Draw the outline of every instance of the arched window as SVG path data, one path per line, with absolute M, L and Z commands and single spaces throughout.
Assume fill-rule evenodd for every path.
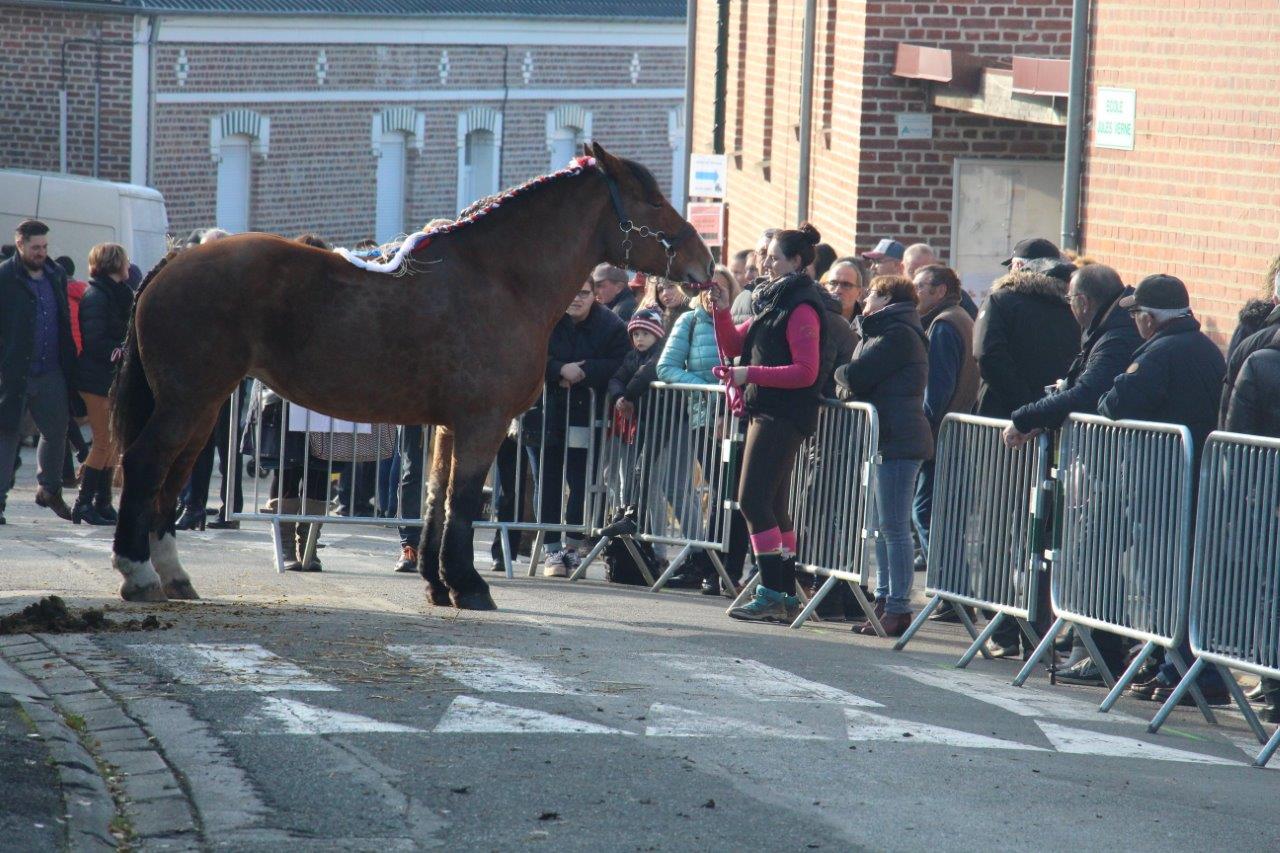
M 217 182 L 214 225 L 234 233 L 249 231 L 251 226 L 251 196 L 253 155 L 258 154 L 265 157 L 268 149 L 269 120 L 250 110 L 233 110 L 211 119 L 210 132 L 211 153 L 217 165 Z
M 565 168 L 573 158 L 581 152 L 583 144 L 591 139 L 592 112 L 576 106 L 561 106 L 547 113 L 547 144 L 549 155 L 549 171 L 555 171 Z
M 458 207 L 459 211 L 478 199 L 496 193 L 500 186 L 499 170 L 500 164 L 502 115 L 495 110 L 477 107 L 459 115 L 458 122 Z
M 407 175 L 409 150 L 412 145 L 421 150 L 425 126 L 425 115 L 410 108 L 395 108 L 385 110 L 373 118 L 373 148 L 377 161 L 374 236 L 379 243 L 388 242 L 405 233 L 405 222 L 408 180 Z

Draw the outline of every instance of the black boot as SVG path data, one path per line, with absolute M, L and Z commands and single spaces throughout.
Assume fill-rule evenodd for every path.
M 103 470 L 86 466 L 83 470 L 83 474 L 78 495 L 71 512 L 71 520 L 76 524 L 84 522 L 90 525 L 101 526 L 108 526 L 114 523 L 110 520 L 103 518 L 95 509 L 94 504 Z
M 317 553 L 309 562 L 305 560 L 307 540 L 309 535 L 311 525 L 306 523 L 300 523 L 296 525 L 295 540 L 295 546 L 297 559 L 300 567 L 297 571 L 310 572 L 322 572 L 322 565 Z
M 174 525 L 177 530 L 204 530 L 206 526 L 207 516 L 203 508 L 198 508 L 185 507 Z
M 112 486 L 114 475 L 114 467 L 101 468 L 98 487 L 94 499 L 94 508 L 99 516 L 113 523 L 117 521 L 118 515 L 112 504 Z

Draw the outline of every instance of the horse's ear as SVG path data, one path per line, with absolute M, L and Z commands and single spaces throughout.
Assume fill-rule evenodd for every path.
M 622 179 L 624 170 L 622 163 L 618 159 L 608 152 L 597 142 L 593 140 L 590 144 L 590 152 L 596 159 L 601 168 L 608 174 L 616 179 Z

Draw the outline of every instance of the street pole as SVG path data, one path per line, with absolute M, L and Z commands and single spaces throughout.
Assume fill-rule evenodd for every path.
M 683 216 L 687 215 L 690 173 L 689 163 L 692 150 L 694 91 L 695 84 L 694 65 L 696 56 L 697 0 L 687 0 L 687 30 L 683 143 L 683 154 L 680 166 L 683 176 L 681 198 L 672 200 L 678 204 L 677 210 Z
M 1061 229 L 1062 248 L 1078 251 L 1080 247 L 1080 203 L 1083 161 L 1084 119 L 1088 55 L 1088 19 L 1090 0 L 1073 0 L 1068 107 L 1064 161 L 1063 209 Z
M 812 118 L 813 80 L 814 74 L 817 0 L 806 0 L 803 29 L 802 74 L 801 105 L 799 125 L 799 152 L 796 225 L 806 221 L 809 217 L 810 191 Z

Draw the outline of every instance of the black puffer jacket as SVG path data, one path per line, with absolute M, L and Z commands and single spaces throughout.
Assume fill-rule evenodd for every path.
M 631 349 L 625 323 L 607 308 L 593 302 L 587 317 L 578 324 L 566 313 L 556 324 L 549 339 L 547 364 L 545 372 L 547 411 L 538 413 L 544 418 L 549 433 L 563 433 L 566 401 L 570 405 L 569 422 L 574 425 L 586 425 L 590 419 L 590 390 L 595 390 L 597 407 L 602 406 L 608 384 Z M 583 362 L 584 379 L 572 387 L 572 393 L 559 387 L 561 369 L 567 363 Z
M 1219 424 L 1225 423 L 1231 398 L 1238 375 L 1245 361 L 1254 353 L 1268 346 L 1276 329 L 1280 329 L 1280 306 L 1275 306 L 1258 325 L 1255 331 L 1241 338 L 1238 329 L 1229 348 L 1226 363 L 1226 373 L 1219 403 Z
M 974 355 L 978 362 L 981 378 L 976 410 L 979 415 L 1006 419 L 1014 410 L 1044 396 L 1045 388 L 1065 376 L 1072 361 L 1080 349 L 1080 329 L 1065 298 L 1065 284 L 1045 274 L 1017 272 L 999 279 L 979 312 L 974 331 Z
M 1132 293 L 1132 288 L 1120 293 L 1094 317 L 1084 334 L 1082 349 L 1068 369 L 1065 388 L 1016 409 L 1012 414 L 1013 425 L 1023 434 L 1037 428 L 1057 430 L 1071 413 L 1097 414 L 1098 399 L 1113 387 L 1116 376 L 1122 373 L 1133 360 L 1134 353 L 1143 342 L 1134 321 L 1127 311 L 1116 306 L 1119 299 Z
M 927 341 L 915 304 L 901 301 L 872 314 L 859 317 L 857 323 L 861 339 L 850 362 L 835 370 L 835 379 L 843 398 L 868 402 L 876 408 L 879 424 L 879 450 L 884 459 L 931 459 L 933 455 L 932 433 L 924 411 L 924 395 L 928 377 Z
M 1280 438 L 1280 328 L 1272 331 L 1271 342 L 1256 351 L 1246 359 L 1238 375 L 1230 401 L 1224 426 L 1227 431 Z
M 1201 330 L 1199 322 L 1190 316 L 1169 321 L 1135 351 L 1133 361 L 1115 380 L 1113 387 L 1099 400 L 1098 413 L 1113 420 L 1132 419 L 1186 425 L 1191 433 L 1196 457 L 1216 423 L 1216 408 L 1225 370 L 1225 364 L 1221 351 Z
M 77 372 L 79 391 L 93 395 L 107 396 L 118 365 L 112 362 L 112 353 L 122 345 L 126 336 L 133 295 L 126 282 L 118 282 L 106 276 L 95 276 L 90 281 L 80 304 L 79 317 L 83 348 L 78 361 Z
M 827 302 L 827 311 L 822 314 L 822 341 L 823 351 L 821 361 L 823 365 L 831 365 L 832 371 L 823 377 L 822 393 L 824 397 L 832 398 L 836 397 L 836 384 L 834 378 L 834 368 L 850 361 L 858 343 L 858 339 L 853 327 L 841 315 L 841 303 L 836 297 L 828 295 Z

